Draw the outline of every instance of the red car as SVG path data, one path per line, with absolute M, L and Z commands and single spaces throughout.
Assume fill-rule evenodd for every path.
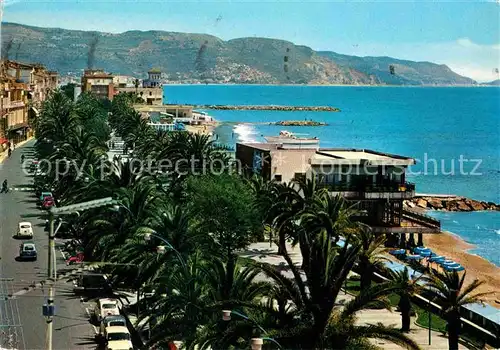
M 55 202 L 53 198 L 54 197 L 45 197 L 41 205 L 42 209 L 49 209 L 54 206 L 55 206 Z

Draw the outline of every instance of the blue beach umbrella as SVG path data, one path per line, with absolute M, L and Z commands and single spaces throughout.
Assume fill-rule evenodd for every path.
M 431 257 L 433 253 L 430 251 L 420 251 L 419 254 L 420 255 L 424 257 Z
M 460 264 L 456 263 L 453 263 L 449 264 L 442 264 L 442 267 L 445 268 L 453 268 L 461 266 Z
M 441 261 L 439 264 L 443 265 L 455 263 L 453 260 L 443 260 L 445 261 Z
M 429 259 L 430 262 L 434 262 L 438 263 L 443 262 L 446 260 L 446 257 L 442 256 L 431 256 Z
M 453 265 L 453 266 L 448 265 L 443 267 L 446 271 L 461 271 L 465 270 L 464 267 L 459 264 L 455 265 L 457 266 Z
M 392 255 L 401 255 L 406 254 L 406 250 L 404 249 L 398 249 L 394 250 L 391 250 L 389 253 Z
M 406 259 L 409 260 L 421 260 L 423 257 L 421 255 L 415 254 L 417 255 L 410 255 L 406 256 Z

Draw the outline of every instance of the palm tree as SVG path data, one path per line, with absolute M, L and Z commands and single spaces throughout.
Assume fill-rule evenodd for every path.
M 307 280 L 303 280 L 295 265 L 288 263 L 288 268 L 293 273 L 293 278 L 285 277 L 277 268 L 264 264 L 256 264 L 258 270 L 266 274 L 279 288 L 281 295 L 281 306 L 284 299 L 294 306 L 288 307 L 289 312 L 285 313 L 272 309 L 267 311 L 269 320 L 265 323 L 271 330 L 272 337 L 285 347 L 301 349 L 324 348 L 370 348 L 367 338 L 376 338 L 385 339 L 412 349 L 418 349 L 418 345 L 394 328 L 381 325 L 361 326 L 356 325 L 356 312 L 374 306 L 390 307 L 386 296 L 395 291 L 397 286 L 387 284 L 377 285 L 366 289 L 342 307 L 338 300 L 342 285 L 358 259 L 361 247 L 358 243 L 346 244 L 343 248 L 335 247 L 325 233 L 316 238 L 312 244 L 311 255 L 311 262 L 306 272 Z M 273 319 L 276 325 L 272 326 Z
M 410 331 L 411 317 L 411 313 L 412 307 L 411 300 L 414 296 L 422 291 L 423 287 L 418 283 L 421 282 L 421 276 L 414 279 L 410 278 L 408 268 L 406 267 L 401 271 L 395 271 L 390 269 L 386 269 L 390 275 L 393 283 L 398 286 L 397 294 L 400 296 L 398 306 L 401 313 L 402 320 L 402 324 L 401 331 L 406 332 Z
M 430 291 L 439 302 L 441 306 L 441 313 L 443 317 L 447 322 L 449 350 L 458 350 L 459 342 L 459 337 L 461 328 L 460 311 L 461 307 L 473 303 L 482 302 L 481 298 L 492 293 L 489 292 L 483 293 L 475 291 L 485 282 L 477 279 L 467 285 L 465 283 L 466 272 L 461 275 L 456 271 L 438 273 L 422 279 L 427 282 Z
M 136 96 L 138 93 L 139 81 L 140 80 L 136 78 L 135 80 L 134 78 L 134 84 Z
M 389 260 L 382 254 L 385 250 L 384 242 L 386 238 L 382 235 L 378 235 L 370 230 L 370 228 L 365 226 L 361 226 L 361 229 L 351 235 L 354 239 L 358 241 L 361 247 L 359 258 L 359 266 L 361 279 L 360 284 L 361 291 L 367 288 L 371 285 L 373 277 L 373 272 L 384 268 L 383 261 Z

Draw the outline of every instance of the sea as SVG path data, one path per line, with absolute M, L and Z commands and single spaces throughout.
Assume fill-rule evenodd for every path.
M 412 157 L 418 162 L 408 170 L 408 180 L 416 184 L 418 193 L 461 195 L 478 200 L 500 203 L 500 87 L 367 87 L 345 86 L 270 86 L 248 85 L 164 85 L 164 103 L 250 105 L 331 106 L 340 108 L 340 112 L 225 111 L 213 110 L 205 111 L 222 123 L 215 130 L 219 142 L 232 145 L 237 142 L 264 142 L 263 136 L 274 136 L 284 129 L 298 134 L 320 138 L 320 147 L 363 148 Z M 500 267 L 500 212 L 454 212 L 431 211 L 427 213 L 441 220 L 443 229 L 452 232 L 476 247 L 469 252 L 480 255 Z M 328 126 L 306 127 L 285 127 L 272 125 L 268 123 L 284 120 L 311 120 L 325 122 Z

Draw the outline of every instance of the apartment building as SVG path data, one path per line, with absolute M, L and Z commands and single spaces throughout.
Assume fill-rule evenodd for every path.
M 357 219 L 370 226 L 373 231 L 386 234 L 390 245 L 423 245 L 423 234 L 431 234 L 440 233 L 440 222 L 427 216 L 403 208 L 403 200 L 412 198 L 415 194 L 415 185 L 406 181 L 406 169 L 415 163 L 414 159 L 407 157 L 364 149 L 319 148 L 315 146 L 296 148 L 293 144 L 266 142 L 268 143 L 236 143 L 236 156 L 247 173 L 256 173 L 268 180 L 287 182 L 294 180 L 316 178 L 319 185 L 328 189 L 332 196 L 339 195 L 356 205 L 361 214 Z M 415 233 L 418 237 L 418 242 L 415 242 Z
M 100 69 L 93 70 L 89 69 L 84 71 L 84 74 L 81 79 L 82 87 L 82 92 L 91 92 L 99 98 L 112 100 L 115 93 L 114 82 L 114 76 Z
M 0 75 L 0 108 L 1 112 L 0 133 L 0 138 L 3 144 L 10 142 L 16 143 L 24 140 L 33 133 L 30 128 L 30 119 L 34 118 L 38 113 L 42 102 L 46 99 L 49 92 L 57 87 L 58 81 L 58 74 L 48 70 L 44 67 L 38 64 L 27 64 L 6 60 L 1 62 Z

